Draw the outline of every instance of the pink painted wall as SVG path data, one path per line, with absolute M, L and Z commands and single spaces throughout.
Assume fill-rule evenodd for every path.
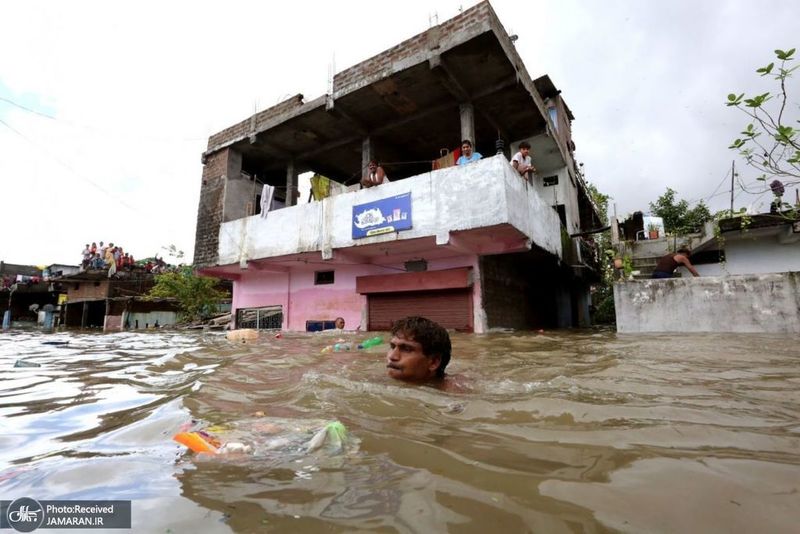
M 332 320 L 341 315 L 346 320 L 346 329 L 353 330 L 362 325 L 362 312 L 366 312 L 367 298 L 355 292 L 355 281 L 358 276 L 399 273 L 404 270 L 403 265 L 384 266 L 368 265 L 319 265 L 317 269 L 309 269 L 305 266 L 286 273 L 263 272 L 254 269 L 242 273 L 241 279 L 233 283 L 233 309 L 254 307 L 278 305 L 282 307 L 284 316 L 282 329 L 292 331 L 305 331 L 307 320 Z M 473 293 L 474 313 L 482 313 L 480 279 L 478 268 L 478 256 L 463 256 L 429 261 L 428 270 L 437 270 L 468 266 L 474 269 L 474 282 Z M 314 285 L 314 270 L 335 270 L 335 284 Z M 477 332 L 483 331 L 484 321 L 479 321 L 476 314 L 474 323 Z

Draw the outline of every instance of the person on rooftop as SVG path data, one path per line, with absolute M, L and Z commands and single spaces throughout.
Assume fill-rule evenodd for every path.
M 532 173 L 536 172 L 535 168 L 532 164 L 532 159 L 530 153 L 531 145 L 526 141 L 524 141 L 519 144 L 519 150 L 512 158 L 511 163 L 515 170 L 524 178 L 530 181 L 532 177 Z
M 92 253 L 89 244 L 86 244 L 82 252 L 82 267 L 85 271 L 88 268 L 92 258 Z
M 472 142 L 468 139 L 463 139 L 461 146 L 461 155 L 457 161 L 457 165 L 465 165 L 473 162 L 482 159 L 482 155 L 474 150 L 473 152 L 473 147 Z
M 670 253 L 663 256 L 658 260 L 656 267 L 652 274 L 651 278 L 657 279 L 668 278 L 672 278 L 676 269 L 681 265 L 685 266 L 692 274 L 695 277 L 699 277 L 699 274 L 690 261 L 689 257 L 691 253 L 688 248 L 682 247 L 675 253 Z
M 367 174 L 362 179 L 360 183 L 363 188 L 368 188 L 390 182 L 382 166 L 373 159 L 369 163 L 367 169 Z

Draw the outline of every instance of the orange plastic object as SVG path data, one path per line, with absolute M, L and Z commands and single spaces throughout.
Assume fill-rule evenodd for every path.
M 206 453 L 217 454 L 217 446 L 211 442 L 211 438 L 207 438 L 196 432 L 182 432 L 173 436 L 173 440 L 185 446 L 191 450 L 198 453 Z

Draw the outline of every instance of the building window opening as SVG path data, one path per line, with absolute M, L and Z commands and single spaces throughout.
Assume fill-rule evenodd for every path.
M 306 320 L 306 332 L 315 332 L 327 330 L 331 330 L 336 328 L 335 321 L 333 320 Z
M 544 187 L 548 187 L 558 185 L 559 181 L 558 179 L 558 175 L 550 175 L 552 176 L 547 176 L 543 177 L 543 185 Z
M 268 307 L 236 309 L 236 328 L 267 329 L 279 329 L 282 327 L 283 317 L 281 306 L 268 306 Z
M 334 271 L 316 271 L 315 274 L 315 282 L 314 280 L 315 285 L 334 284 Z

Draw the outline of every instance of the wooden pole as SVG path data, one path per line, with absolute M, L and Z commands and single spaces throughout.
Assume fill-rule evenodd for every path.
M 731 177 L 731 187 L 730 210 L 730 217 L 733 217 L 734 209 L 734 191 L 735 169 L 735 160 L 732 160 Z

